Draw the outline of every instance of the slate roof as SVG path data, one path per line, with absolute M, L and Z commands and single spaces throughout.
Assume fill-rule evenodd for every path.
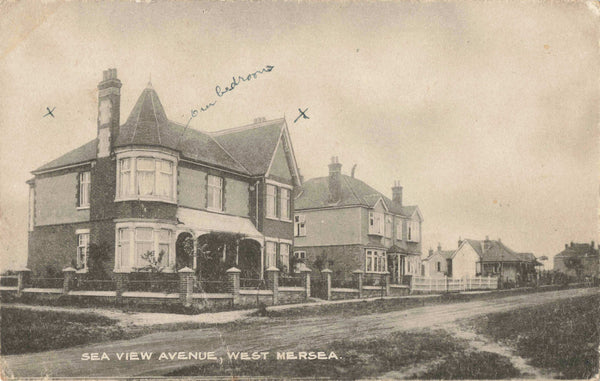
M 301 191 L 295 200 L 294 205 L 296 210 L 319 208 L 333 206 L 363 206 L 371 208 L 375 206 L 378 201 L 382 199 L 388 209 L 393 213 L 405 216 L 410 216 L 419 208 L 415 205 L 411 206 L 399 206 L 393 203 L 392 200 L 362 181 L 353 177 L 341 174 L 341 193 L 340 200 L 335 203 L 330 203 L 329 181 L 329 177 L 321 177 L 310 179 L 304 182 L 302 186 Z
M 439 250 L 434 252 L 426 258 L 422 260 L 428 261 L 434 256 L 439 254 L 440 255 L 445 259 L 449 259 L 452 258 L 452 257 L 455 252 L 454 250 Z
M 482 262 L 537 262 L 535 256 L 531 253 L 520 253 L 511 249 L 498 240 L 486 240 L 484 241 L 467 239 L 468 243 L 472 246 L 480 257 Z
M 87 162 L 96 159 L 97 139 L 94 139 L 89 142 L 63 155 L 58 158 L 47 163 L 36 169 L 33 173 L 40 172 L 50 169 L 55 168 Z
M 278 143 L 285 121 L 283 118 L 233 129 L 214 132 L 209 135 L 234 158 L 244 166 L 250 174 L 257 175 L 266 173 Z
M 194 161 L 232 170 L 245 175 L 262 175 L 266 173 L 285 124 L 285 119 L 261 122 L 238 128 L 206 133 L 169 120 L 156 92 L 150 85 L 142 92 L 125 123 L 121 127 L 114 147 L 137 146 L 153 146 L 169 148 L 180 152 L 182 157 Z M 96 159 L 97 140 L 95 139 L 82 146 L 36 169 L 33 173 Z

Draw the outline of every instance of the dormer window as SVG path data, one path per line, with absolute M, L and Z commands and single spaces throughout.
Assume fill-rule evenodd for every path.
M 154 152 L 135 151 L 118 154 L 117 169 L 117 190 L 116 201 L 133 200 L 152 200 L 170 202 L 176 202 L 175 194 L 176 178 L 175 174 L 176 160 L 174 157 L 162 153 Z

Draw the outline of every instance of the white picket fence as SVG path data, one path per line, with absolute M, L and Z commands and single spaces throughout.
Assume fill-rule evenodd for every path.
M 458 291 L 483 290 L 498 289 L 498 278 L 489 276 L 487 277 L 469 277 L 463 278 L 433 277 L 429 277 L 413 276 L 411 282 L 411 291 L 426 292 L 445 292 Z

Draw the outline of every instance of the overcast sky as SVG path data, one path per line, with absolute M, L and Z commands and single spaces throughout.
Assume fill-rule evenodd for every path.
M 445 250 L 456 248 L 458 238 L 500 238 L 513 249 L 552 257 L 568 242 L 597 241 L 598 215 L 599 144 L 598 133 L 599 87 L 598 2 L 508 3 L 430 3 L 298 3 L 164 2 L 149 4 L 117 3 L 18 3 L 0 4 L 0 129 L 0 193 L 2 265 L 11 266 L 25 264 L 27 243 L 27 184 L 32 170 L 96 137 L 97 87 L 104 69 L 115 67 L 122 82 L 121 119 L 123 123 L 150 77 L 170 120 L 186 123 L 191 110 L 218 99 L 217 104 L 191 121 L 191 128 L 210 131 L 248 124 L 256 117 L 287 119 L 299 168 L 306 179 L 326 175 L 330 156 L 338 156 L 346 175 L 355 163 L 357 177 L 389 196 L 395 179 L 403 184 L 405 204 L 418 204 L 424 217 L 423 252 L 440 242 Z M 233 77 L 261 69 L 270 64 L 274 69 L 218 98 L 214 86 L 226 86 Z M 299 108 L 306 109 L 309 118 L 295 122 Z M 55 107 L 55 118 L 43 117 L 46 107 Z

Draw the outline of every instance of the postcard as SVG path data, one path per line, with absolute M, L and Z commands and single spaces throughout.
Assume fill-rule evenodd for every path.
M 598 27 L 600 3 L 590 0 L 545 2 L 405 1 L 273 1 L 0 2 L 0 109 L 2 138 L 0 142 L 0 261 L 0 363 L 2 379 L 142 379 L 589 379 L 598 377 L 600 274 L 598 235 L 600 57 Z

